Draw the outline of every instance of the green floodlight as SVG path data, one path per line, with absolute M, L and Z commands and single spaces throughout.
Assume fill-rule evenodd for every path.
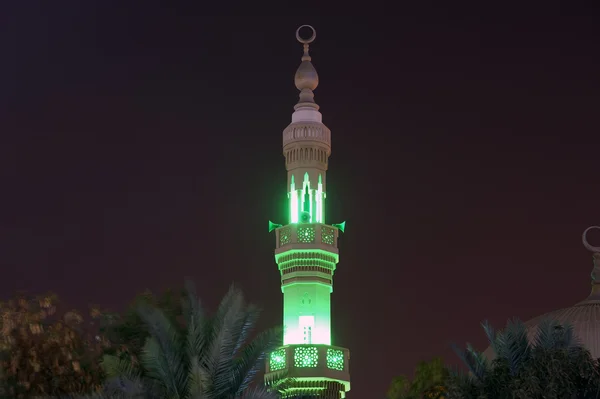
M 278 228 L 283 227 L 281 226 L 283 225 L 274 223 L 271 221 L 269 221 L 269 233 Z
M 346 221 L 343 222 L 338 224 L 332 224 L 332 227 L 338 228 L 343 234 L 345 230 Z

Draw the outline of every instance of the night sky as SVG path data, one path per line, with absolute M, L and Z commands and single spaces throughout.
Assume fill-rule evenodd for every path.
M 254 301 L 264 307 L 261 328 L 281 323 L 282 299 L 274 256 L 275 236 L 267 232 L 267 220 L 285 223 L 286 174 L 281 146 L 282 130 L 289 124 L 298 93 L 292 80 L 303 51 L 294 34 L 300 24 L 313 24 L 318 32 L 310 51 L 321 81 L 314 97 L 333 136 L 328 178 L 328 222 L 347 221 L 333 293 L 334 344 L 352 349 L 353 398 L 382 398 L 393 375 L 411 372 L 418 361 L 440 356 L 457 363 L 449 344 L 469 341 L 483 350 L 486 338 L 479 324 L 484 318 L 501 327 L 509 317 L 529 318 L 583 300 L 589 291 L 592 256 L 582 247 L 580 235 L 588 225 L 600 224 L 599 118 L 600 92 L 599 13 L 582 2 L 540 2 L 537 8 L 474 9 L 429 2 L 397 9 L 398 17 L 383 9 L 354 16 L 338 16 L 348 7 L 312 16 L 296 4 L 296 16 L 207 16 L 234 12 L 252 15 L 248 6 L 199 2 L 121 2 L 113 1 L 51 2 L 16 2 L 0 13 L 0 237 L 1 297 L 8 297 L 17 290 L 56 292 L 66 303 L 83 309 L 89 302 L 119 310 L 140 291 L 179 287 L 188 275 L 209 307 L 215 305 L 233 281 Z M 600 234 L 591 233 L 590 242 L 600 246 Z

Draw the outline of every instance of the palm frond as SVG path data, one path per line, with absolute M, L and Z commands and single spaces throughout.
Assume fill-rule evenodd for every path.
M 503 333 L 506 341 L 505 346 L 506 350 L 504 354 L 508 361 L 510 371 L 512 375 L 516 375 L 521 365 L 528 359 L 530 352 L 530 346 L 528 336 L 527 329 L 524 323 L 518 320 L 510 320 L 507 325 Z
M 199 399 L 204 397 L 208 391 L 208 388 L 211 386 L 210 381 L 210 376 L 202 365 L 198 356 L 196 355 L 190 359 L 190 361 L 186 397 L 188 398 Z
M 486 320 L 481 323 L 490 345 L 497 357 L 501 357 L 505 356 L 506 348 L 506 339 L 504 335 L 501 331 L 496 332 L 489 322 Z
M 155 389 L 149 390 L 149 384 L 138 377 L 130 377 L 120 376 L 108 380 L 104 387 L 102 394 L 109 398 L 120 399 L 147 398 L 149 393 L 157 392 Z
M 184 316 L 187 324 L 186 345 L 186 354 L 189 361 L 189 377 L 193 386 L 190 386 L 188 390 L 198 392 L 203 389 L 208 384 L 206 373 L 200 360 L 204 352 L 210 338 L 210 334 L 208 330 L 208 324 L 201 304 L 195 293 L 195 288 L 192 282 L 188 280 L 186 283 L 186 294 L 182 299 L 182 304 Z
M 563 324 L 563 329 L 562 333 L 563 343 L 564 348 L 578 347 L 581 346 L 581 341 L 577 335 L 575 334 L 575 330 L 573 324 Z
M 445 398 L 450 399 L 480 399 L 478 394 L 479 392 L 479 388 L 483 383 L 475 378 L 472 373 L 467 373 L 455 367 L 449 368 L 449 377 L 446 382 L 446 388 L 447 390 Z
M 481 324 L 487 337 L 488 341 L 492 347 L 493 349 L 495 344 L 496 338 L 496 333 L 494 329 L 487 320 L 484 320 Z
M 173 351 L 165 350 L 162 348 L 159 342 L 154 336 L 147 340 L 142 352 L 141 357 L 142 363 L 147 372 L 148 377 L 162 385 L 166 395 L 171 398 L 179 398 L 185 396 L 183 395 L 187 390 L 187 374 L 186 365 L 180 354 Z
M 473 375 L 476 378 L 482 382 L 484 378 L 489 365 L 485 356 L 474 349 L 471 344 L 467 344 L 467 348 L 463 350 L 459 348 L 454 344 L 452 344 L 452 348 L 464 364 Z
M 216 396 L 227 394 L 230 388 L 230 384 L 232 380 L 231 370 L 233 359 L 233 355 L 239 333 L 234 332 L 235 326 L 241 325 L 244 318 L 244 305 L 243 296 L 241 292 L 232 287 L 228 292 L 220 305 L 216 315 L 212 321 L 212 330 L 211 339 L 206 356 L 205 362 L 212 385 L 210 389 L 212 394 Z
M 233 356 L 236 356 L 238 352 L 246 343 L 250 335 L 253 331 L 259 318 L 261 311 L 259 308 L 253 305 L 246 306 L 244 318 L 242 319 L 242 323 L 239 327 L 240 332 L 237 338 L 237 342 L 234 351 Z
M 231 341 L 233 345 L 229 348 L 231 357 L 235 355 L 236 350 L 239 346 L 240 340 L 250 331 L 244 331 L 244 327 L 247 320 L 248 314 L 244 298 L 243 293 L 232 285 L 230 289 L 220 305 L 214 320 L 215 326 L 220 332 L 225 331 L 231 335 Z
M 183 355 L 182 345 L 177 329 L 161 310 L 145 306 L 141 306 L 139 310 L 140 317 L 144 320 L 150 331 L 151 337 L 147 340 L 142 352 L 141 358 L 145 368 L 149 371 L 149 375 L 158 380 L 163 382 L 167 391 L 171 397 L 176 398 L 181 396 L 187 389 L 186 385 L 187 379 L 187 364 Z
M 210 384 L 210 377 L 203 366 L 201 359 L 208 341 L 207 325 L 203 309 L 199 300 L 196 295 L 194 284 L 190 281 L 186 281 L 186 294 L 182 299 L 182 306 L 184 315 L 187 325 L 186 348 L 186 353 L 189 364 L 188 374 L 187 397 L 197 399 L 202 398 Z
M 195 285 L 190 280 L 186 280 L 185 285 L 185 295 L 182 295 L 181 302 L 184 318 L 189 324 L 191 317 L 194 323 L 199 326 L 203 324 L 205 316 L 203 307 L 201 303 L 196 294 Z
M 274 328 L 262 332 L 249 343 L 244 348 L 238 357 L 234 361 L 232 369 L 232 388 L 237 396 L 247 389 L 256 376 L 259 371 L 264 365 L 264 361 L 266 354 L 272 352 L 274 349 L 282 344 L 282 328 Z
M 233 397 L 236 399 L 279 399 L 279 395 L 274 392 L 268 390 L 263 387 L 254 387 L 246 390 L 243 394 L 241 393 Z
M 259 334 L 253 341 L 249 340 L 260 313 L 257 307 L 246 304 L 241 292 L 232 286 L 222 300 L 215 314 L 211 317 L 207 317 L 197 297 L 192 283 L 187 280 L 185 293 L 181 298 L 181 309 L 174 309 L 171 302 L 166 303 L 147 300 L 144 296 L 137 302 L 137 324 L 143 326 L 141 336 L 145 342 L 139 356 L 140 370 L 134 368 L 128 358 L 122 359 L 115 357 L 108 358 L 104 367 L 115 377 L 105 388 L 104 394 L 112 394 L 114 398 L 165 399 L 269 399 L 278 397 L 277 393 L 260 388 L 251 389 L 250 386 L 262 366 L 266 354 L 281 344 L 282 329 L 271 329 Z M 168 315 L 182 315 L 186 326 L 181 326 L 174 318 Z M 170 313 L 164 313 L 162 306 Z
M 121 358 L 117 356 L 113 355 L 104 355 L 101 362 L 101 366 L 104 372 L 108 378 L 111 378 L 125 375 L 129 377 L 137 375 L 136 371 L 133 366 L 129 358 Z
M 536 332 L 533 339 L 533 345 L 537 348 L 549 349 L 554 347 L 555 339 L 555 334 L 554 330 L 558 323 L 557 321 L 548 318 L 544 318 L 538 323 Z

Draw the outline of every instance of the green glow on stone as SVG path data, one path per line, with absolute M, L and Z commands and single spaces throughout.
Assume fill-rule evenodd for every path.
M 316 347 L 296 347 L 294 353 L 294 366 L 301 368 L 313 368 L 317 367 L 318 363 L 318 351 Z
M 270 354 L 270 361 L 269 366 L 271 371 L 277 371 L 286 368 L 286 352 L 285 348 L 281 348 L 276 350 Z
M 298 223 L 299 210 L 298 209 L 298 193 L 295 186 L 294 175 L 291 176 L 290 191 L 289 195 L 290 201 L 290 223 Z
M 304 257 L 309 257 L 318 256 L 323 259 L 331 260 L 332 263 L 337 264 L 339 261 L 339 255 L 333 252 L 328 251 L 320 249 L 309 249 L 311 250 L 293 249 L 279 254 L 275 254 L 275 260 L 278 265 L 280 265 L 281 261 L 295 256 Z
M 300 328 L 302 329 L 303 333 L 303 340 L 305 344 L 312 344 L 313 336 L 312 338 L 314 326 L 314 316 L 300 316 L 299 320 Z
M 326 244 L 330 245 L 334 245 L 335 237 L 334 230 L 328 227 L 322 225 L 321 230 L 321 241 Z
M 283 284 L 282 289 L 284 302 L 283 307 L 284 331 L 283 341 L 284 345 L 310 344 L 317 345 L 331 345 L 331 299 L 332 285 L 325 282 L 319 281 L 296 281 Z
M 312 199 L 310 187 L 310 182 L 308 173 L 306 172 L 304 176 L 303 186 L 301 195 L 302 199 L 301 203 L 303 212 L 308 212 L 311 218 L 307 221 L 310 223 L 312 219 Z
M 324 175 L 317 170 L 315 174 L 304 170 L 300 173 L 291 171 L 289 181 L 289 223 L 296 226 L 287 226 L 278 229 L 279 239 L 279 251 L 284 251 L 274 255 L 283 279 L 282 291 L 284 298 L 283 314 L 284 322 L 284 345 L 308 344 L 319 345 L 331 345 L 331 293 L 333 289 L 331 279 L 339 258 L 335 245 L 336 229 L 325 225 L 325 206 Z M 301 247 L 310 247 L 305 249 L 285 249 L 280 247 L 297 243 Z M 323 249 L 310 248 L 314 245 Z M 325 357 L 319 361 L 325 363 Z M 324 249 L 330 247 L 331 251 Z
M 291 241 L 291 230 L 289 226 L 288 227 L 284 227 L 279 230 L 279 236 L 280 246 L 282 246 L 290 243 Z
M 310 190 L 309 188 L 308 192 L 309 202 L 309 212 L 311 216 L 311 218 L 309 219 L 309 223 L 310 221 L 312 224 L 314 212 L 315 210 L 313 194 L 314 190 Z
M 323 178 L 320 173 L 318 177 L 318 182 L 315 189 L 314 183 L 311 185 L 309 173 L 305 172 L 302 185 L 302 188 L 297 188 L 295 182 L 295 178 L 292 173 L 290 180 L 290 190 L 288 193 L 290 208 L 290 223 L 299 223 L 301 212 L 305 212 L 310 216 L 307 223 L 325 223 L 325 202 L 326 194 L 323 189 Z
M 344 354 L 342 350 L 334 349 L 327 349 L 326 356 L 326 363 L 328 368 L 334 370 L 343 371 L 344 367 Z
M 316 223 L 325 223 L 324 210 L 324 197 L 322 181 L 322 176 L 323 175 L 319 174 L 318 184 L 316 194 Z
M 315 240 L 315 228 L 311 226 L 305 226 L 307 227 L 302 226 L 304 227 L 298 227 L 297 231 L 298 241 L 302 243 L 313 243 Z

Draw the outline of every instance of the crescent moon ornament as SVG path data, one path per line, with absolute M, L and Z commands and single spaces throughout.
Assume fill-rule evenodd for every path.
M 590 245 L 587 239 L 587 234 L 590 230 L 595 229 L 596 229 L 600 230 L 600 226 L 592 226 L 590 227 L 589 227 L 583 232 L 582 237 L 583 244 L 586 249 L 592 252 L 596 253 L 600 253 L 600 247 L 598 247 Z
M 296 37 L 299 42 L 305 44 L 309 44 L 313 42 L 315 40 L 316 36 L 316 30 L 310 25 L 302 25 L 297 29 L 296 33 Z M 303 39 L 300 34 L 300 29 L 307 27 L 311 29 L 312 33 L 311 37 L 307 39 Z

